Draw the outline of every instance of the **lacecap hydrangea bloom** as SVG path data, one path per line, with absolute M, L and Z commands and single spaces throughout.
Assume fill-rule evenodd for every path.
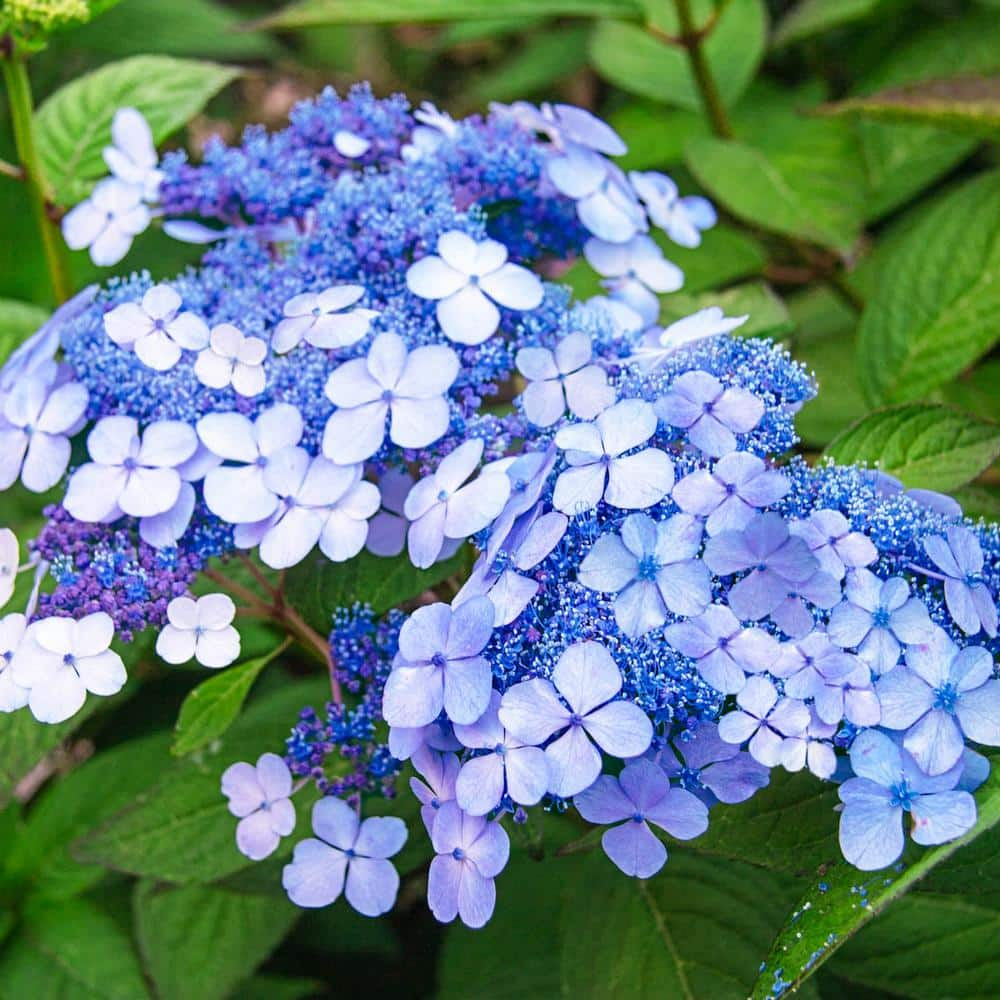
M 282 879 L 292 901 L 312 908 L 340 899 L 372 917 L 394 906 L 402 847 L 426 834 L 429 908 L 440 921 L 488 922 L 510 851 L 509 830 L 547 809 L 602 828 L 603 850 L 625 875 L 648 879 L 667 863 L 669 843 L 700 837 L 716 809 L 751 798 L 779 767 L 839 782 L 843 856 L 865 870 L 894 863 L 905 838 L 932 845 L 963 835 L 975 821 L 974 789 L 987 767 L 973 746 L 1000 746 L 1000 682 L 995 677 L 1000 546 L 996 528 L 970 522 L 951 499 L 903 487 L 874 472 L 781 459 L 795 445 L 794 414 L 815 390 L 805 370 L 770 341 L 732 336 L 744 320 L 711 307 L 661 328 L 658 297 L 683 285 L 662 245 L 696 246 L 716 215 L 660 173 L 625 174 L 613 161 L 626 147 L 610 127 L 578 107 L 516 104 L 462 121 L 360 88 L 299 104 L 283 132 L 249 128 L 238 146 L 210 143 L 199 165 L 177 151 L 159 160 L 136 113 L 121 111 L 105 158 L 114 175 L 66 219 L 66 237 L 101 261 L 122 255 L 142 222 L 207 247 L 199 267 L 159 284 L 140 274 L 70 302 L 0 373 L 4 479 L 37 490 L 66 485 L 24 567 L 7 540 L 0 583 L 22 568 L 37 575 L 28 608 L 0 620 L 0 705 L 55 722 L 125 682 L 122 660 L 108 645 L 153 626 L 163 659 L 219 669 L 240 655 L 232 607 L 218 593 L 195 600 L 191 587 L 209 559 L 251 555 L 254 573 L 290 569 L 310 558 L 347 563 L 363 550 L 430 568 L 472 540 L 479 558 L 443 599 L 376 617 L 367 607 L 330 608 L 331 703 L 303 710 L 280 757 L 264 746 L 258 763 L 235 762 L 222 779 L 241 852 L 256 860 L 273 854 L 296 827 L 294 796 L 313 796 L 310 837 L 298 841 Z M 607 294 L 585 303 L 539 277 L 542 262 L 580 257 L 597 269 Z M 367 811 L 372 798 L 392 797 L 406 767 L 424 831 Z

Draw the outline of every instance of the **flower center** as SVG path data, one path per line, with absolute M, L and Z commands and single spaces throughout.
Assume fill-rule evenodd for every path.
M 942 710 L 950 714 L 954 714 L 959 698 L 959 693 L 954 684 L 950 683 L 946 683 L 934 691 L 935 699 L 933 707 L 936 709 Z
M 661 565 L 655 556 L 646 554 L 639 561 L 636 575 L 639 580 L 654 580 L 661 567 Z
M 494 751 L 498 756 L 504 757 L 507 751 L 506 747 L 503 743 L 499 743 L 494 747 Z
M 430 663 L 437 668 L 442 668 L 446 666 L 447 660 L 445 656 L 442 652 L 436 652 L 431 658 Z
M 438 494 L 437 497 L 438 502 L 443 503 L 447 502 L 449 498 L 449 494 L 447 490 L 441 489 Z
M 452 855 L 456 860 L 461 861 L 465 858 L 465 853 L 462 848 L 457 847 L 452 851 Z
M 899 783 L 891 787 L 890 805 L 901 808 L 907 812 L 911 811 L 913 805 L 916 797 L 910 788 L 906 779 L 902 779 Z
M 577 713 L 573 713 L 571 716 L 569 721 L 571 726 L 576 727 L 580 727 L 583 723 L 583 717 Z
M 344 851 L 345 856 L 349 859 L 353 859 L 356 855 L 353 848 L 350 848 Z
M 391 390 L 385 389 L 381 395 L 381 400 L 386 403 L 391 403 L 393 399 L 393 394 Z
M 880 628 L 888 628 L 890 621 L 890 614 L 888 610 L 882 607 L 878 607 L 872 616 L 873 626 Z
M 642 813 L 637 811 L 633 815 L 631 820 L 635 823 L 640 823 L 644 822 L 644 817 Z

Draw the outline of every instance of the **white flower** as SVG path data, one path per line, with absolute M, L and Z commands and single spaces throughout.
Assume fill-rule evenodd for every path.
M 401 147 L 400 154 L 405 162 L 414 162 L 429 157 L 448 139 L 452 139 L 458 134 L 458 124 L 448 114 L 437 109 L 435 105 L 425 101 L 413 114 L 414 119 L 421 123 L 412 130 L 410 143 Z
M 376 453 L 383 444 L 388 417 L 390 441 L 402 448 L 423 448 L 446 434 L 450 420 L 450 409 L 445 393 L 457 377 L 460 362 L 454 351 L 445 345 L 427 345 L 408 352 L 404 341 L 397 333 L 381 333 L 372 343 L 366 358 L 351 359 L 332 371 L 325 388 L 326 396 L 339 407 L 330 417 L 324 430 L 323 453 L 336 463 L 347 464 L 363 461 Z
M 629 360 L 638 364 L 645 370 L 653 370 L 681 348 L 704 339 L 730 332 L 746 322 L 748 315 L 727 318 L 720 307 L 712 306 L 700 310 L 669 325 L 665 328 L 653 327 L 647 332 Z
M 152 287 L 144 294 L 141 302 L 130 302 L 119 305 L 104 316 L 104 327 L 109 337 L 120 346 L 131 345 L 139 358 L 145 365 L 158 371 L 167 371 L 180 360 L 182 349 L 197 351 L 208 346 L 210 336 L 207 324 L 192 311 L 179 312 L 182 301 L 178 293 L 168 285 L 159 284 Z
M 144 116 L 135 108 L 122 108 L 115 112 L 111 127 L 112 145 L 105 147 L 101 153 L 111 173 L 120 180 L 137 188 L 146 202 L 156 202 L 163 173 L 157 169 L 158 159 L 151 130 Z
M 584 255 L 593 268 L 608 280 L 602 283 L 611 290 L 613 298 L 624 302 L 643 318 L 645 325 L 655 323 L 659 316 L 660 306 L 657 294 L 675 291 L 682 287 L 684 279 L 682 270 L 665 258 L 658 245 L 648 236 L 638 235 L 626 243 L 612 243 L 594 238 L 589 239 L 584 247 Z
M 259 338 L 246 336 L 235 326 L 225 323 L 213 327 L 210 335 L 209 346 L 200 352 L 195 363 L 194 370 L 200 382 L 210 388 L 222 389 L 231 385 L 237 394 L 247 397 L 255 396 L 262 392 L 267 382 L 263 364 L 268 348 L 266 343 Z
M 606 373 L 597 364 L 591 364 L 592 346 L 590 337 L 584 333 L 572 333 L 561 339 L 553 351 L 544 348 L 528 347 L 519 350 L 516 357 L 518 371 L 530 382 L 521 397 L 528 420 L 540 427 L 550 426 L 563 416 L 568 405 L 571 412 L 582 419 L 591 419 L 615 401 L 615 390 L 608 385 Z
M 428 255 L 415 262 L 408 270 L 406 278 L 409 290 L 421 298 L 438 300 L 437 317 L 443 332 L 454 342 L 473 345 L 481 343 L 497 332 L 501 315 L 496 304 L 518 311 L 535 309 L 542 301 L 545 292 L 539 278 L 524 267 L 507 262 L 508 250 L 499 242 L 489 239 L 479 242 L 459 231 L 449 231 L 439 237 L 437 247 L 439 256 Z
M 124 686 L 127 676 L 122 659 L 109 649 L 114 633 L 113 621 L 105 612 L 97 612 L 76 621 L 60 616 L 34 622 L 29 626 L 11 662 L 12 679 L 16 684 L 29 689 L 28 708 L 40 722 L 59 723 L 71 717 L 83 706 L 87 693 L 109 696 L 116 693 Z
M 0 608 L 4 607 L 10 599 L 14 590 L 19 561 L 19 544 L 14 532 L 9 529 L 0 529 Z
M 14 613 L 0 619 L 0 712 L 11 712 L 23 707 L 28 703 L 29 691 L 14 681 L 11 664 L 23 640 L 26 629 L 26 615 Z
M 177 468 L 193 456 L 197 450 L 198 440 L 193 427 L 180 421 L 161 421 L 148 425 L 140 438 L 137 421 L 131 417 L 114 416 L 102 418 L 88 436 L 88 449 L 92 461 L 78 468 L 71 477 L 64 503 L 66 509 L 75 519 L 87 522 L 100 522 L 114 519 L 124 513 L 136 517 L 147 517 L 164 513 L 174 506 L 181 490 L 182 480 Z
M 470 483 L 466 483 L 480 461 L 484 448 L 483 440 L 474 439 L 465 442 L 442 459 L 436 471 L 421 480 L 409 492 L 404 505 L 404 514 L 411 522 L 408 537 L 409 554 L 414 565 L 420 568 L 430 567 L 440 556 L 447 539 L 464 539 L 486 527 L 502 510 L 510 494 L 511 481 L 502 470 L 486 472 Z
M 24 374 L 15 382 L 0 411 L 0 489 L 7 489 L 20 477 L 26 488 L 34 492 L 45 492 L 56 484 L 67 470 L 71 452 L 70 437 L 83 427 L 88 399 L 87 389 L 79 383 L 66 381 L 67 369 L 58 367 L 54 362 L 46 362 L 29 374 Z
M 303 420 L 297 408 L 289 404 L 277 404 L 262 412 L 253 423 L 246 417 L 234 412 L 210 414 L 198 420 L 197 431 L 203 444 L 220 459 L 238 462 L 239 466 L 223 466 L 213 469 L 205 476 L 204 487 L 205 502 L 212 512 L 229 523 L 255 523 L 269 518 L 278 510 L 279 498 L 266 484 L 265 472 L 270 460 L 283 449 L 298 444 L 303 432 Z
M 240 656 L 240 635 L 232 624 L 236 611 L 234 603 L 228 595 L 215 593 L 198 598 L 180 597 L 172 599 L 167 608 L 168 624 L 163 627 L 157 639 L 156 651 L 161 658 L 171 664 L 182 664 L 194 658 L 205 667 L 218 668 L 228 666 Z
M 142 540 L 152 547 L 160 549 L 174 546 L 187 530 L 196 504 L 196 495 L 192 483 L 202 480 L 209 471 L 221 464 L 221 460 L 199 443 L 195 453 L 175 469 L 182 480 L 177 500 L 170 509 L 159 514 L 143 517 L 139 520 L 139 533 Z
M 135 237 L 149 226 L 151 217 L 149 209 L 142 202 L 142 190 L 115 178 L 106 178 L 96 184 L 90 197 L 76 206 L 65 215 L 62 221 L 62 232 L 67 245 L 74 250 L 89 248 L 92 261 L 99 266 L 111 266 L 117 263 L 127 254 Z
M 272 340 L 273 349 L 280 354 L 287 353 L 304 340 L 317 348 L 330 349 L 349 346 L 357 342 L 367 334 L 372 320 L 379 315 L 375 310 L 360 308 L 345 311 L 365 294 L 363 286 L 347 284 L 329 287 L 318 293 L 306 293 L 294 296 L 286 302 L 283 309 L 284 317 L 276 328 Z
M 264 473 L 265 486 L 281 499 L 274 516 L 255 524 L 238 525 L 234 533 L 234 543 L 242 549 L 259 545 L 261 561 L 275 569 L 283 569 L 300 563 L 317 543 L 324 554 L 333 561 L 343 561 L 353 557 L 363 548 L 368 534 L 368 520 L 378 509 L 380 501 L 379 489 L 373 484 L 362 480 L 363 465 L 337 465 L 322 456 L 313 458 L 302 448 L 289 446 L 270 458 Z
M 673 242 L 683 247 L 692 248 L 699 246 L 701 239 L 701 231 L 713 227 L 717 220 L 716 212 L 710 202 L 699 196 L 678 197 L 679 192 L 674 181 L 666 175 L 655 172 L 632 172 L 629 177 L 633 189 L 645 205 L 646 212 L 653 224 L 664 230 Z
M 338 129 L 333 135 L 333 145 L 337 152 L 342 156 L 348 159 L 354 159 L 362 157 L 371 147 L 371 142 L 363 137 L 344 129 Z

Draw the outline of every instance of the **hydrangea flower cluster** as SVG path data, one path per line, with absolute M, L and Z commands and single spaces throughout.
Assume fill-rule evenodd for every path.
M 555 809 L 602 828 L 605 853 L 627 876 L 650 878 L 668 861 L 664 838 L 691 840 L 707 830 L 713 808 L 750 799 L 779 767 L 839 782 L 842 853 L 859 868 L 880 869 L 899 858 L 907 831 L 921 845 L 957 838 L 975 823 L 974 789 L 989 767 L 970 745 L 1000 746 L 1000 683 L 995 676 L 1000 539 L 996 528 L 968 522 L 952 499 L 904 488 L 879 473 L 782 459 L 795 444 L 794 414 L 814 391 L 807 373 L 771 342 L 730 336 L 744 320 L 709 308 L 661 329 L 658 298 L 684 281 L 652 234 L 691 248 L 716 216 L 660 173 L 624 174 L 611 159 L 626 150 L 616 132 L 581 108 L 516 104 L 462 121 L 360 88 L 301 104 L 281 133 L 249 129 L 239 147 L 210 146 L 200 166 L 173 152 L 159 164 L 132 112 L 117 117 L 107 183 L 161 216 L 168 233 L 208 245 L 201 266 L 165 283 L 138 275 L 69 303 L 0 373 L 0 476 L 40 491 L 67 479 L 65 497 L 21 568 L 9 538 L 0 551 L 0 597 L 19 568 L 37 575 L 26 613 L 0 619 L 0 703 L 55 722 L 124 683 L 124 666 L 108 644 L 154 624 L 162 658 L 220 669 L 240 655 L 232 602 L 218 593 L 194 600 L 189 587 L 209 558 L 253 551 L 266 569 L 291 569 L 312 553 L 338 563 L 368 552 L 430 568 L 473 538 L 480 558 L 451 597 L 377 619 L 367 608 L 330 609 L 331 704 L 302 712 L 283 754 L 233 764 L 222 780 L 242 852 L 255 861 L 272 855 L 297 826 L 292 797 L 313 785 L 321 794 L 282 878 L 291 900 L 308 908 L 345 900 L 370 917 L 392 909 L 400 882 L 393 859 L 413 834 L 398 817 L 361 816 L 366 798 L 392 795 L 405 766 L 429 842 L 428 906 L 440 921 L 488 922 L 511 847 L 504 822 L 530 823 L 532 810 Z M 67 218 L 67 238 L 105 259 L 126 245 L 138 210 L 105 208 L 103 187 Z M 607 294 L 582 304 L 536 275 L 540 261 L 583 256 L 603 277 Z

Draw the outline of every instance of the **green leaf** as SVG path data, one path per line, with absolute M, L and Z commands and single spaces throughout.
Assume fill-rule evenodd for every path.
M 954 132 L 989 138 L 1000 136 L 1000 78 L 969 77 L 936 80 L 884 90 L 867 97 L 849 99 L 824 106 L 823 113 L 837 115 L 852 114 L 867 119 L 892 123 L 928 125 Z
M 457 573 L 466 566 L 468 555 L 464 547 L 452 557 L 425 570 L 416 569 L 405 554 L 391 558 L 382 558 L 363 551 L 347 563 L 335 563 L 317 554 L 287 572 L 285 593 L 289 603 L 304 616 L 311 626 L 324 635 L 330 630 L 332 613 L 339 608 L 348 608 L 357 603 L 369 604 L 377 615 L 411 600 Z
M 70 855 L 69 846 L 74 838 L 81 836 L 118 810 L 152 784 L 163 765 L 168 762 L 169 733 L 157 733 L 101 752 L 67 775 L 55 780 L 44 789 L 28 815 L 22 834 L 6 857 L 5 869 L 6 877 L 21 885 L 35 897 L 66 898 L 88 889 L 107 874 L 101 867 L 81 865 Z
M 879 6 L 882 0 L 801 0 L 779 22 L 773 34 L 772 48 L 780 48 L 823 33 L 833 28 L 862 20 Z
M 170 887 L 143 880 L 136 887 L 134 898 L 135 926 L 139 947 L 154 983 L 159 1000 L 188 1000 L 192 995 L 192 984 L 197 983 L 197 1000 L 223 1000 L 268 957 L 290 930 L 301 913 L 280 891 L 268 895 L 243 893 L 216 886 Z
M 152 55 L 134 57 L 111 63 L 76 79 L 61 88 L 41 105 L 35 116 L 38 145 L 44 171 L 59 204 L 71 204 L 85 196 L 90 187 L 86 182 L 108 173 L 101 154 L 104 147 L 110 143 L 111 124 L 115 111 L 124 106 L 136 107 L 147 118 L 157 144 L 182 126 L 202 109 L 209 100 L 240 73 L 236 69 L 211 63 Z
M 915 859 L 900 871 L 860 872 L 843 860 L 823 869 L 800 900 L 775 940 L 753 991 L 753 1000 L 765 1000 L 771 996 L 776 970 L 781 969 L 781 977 L 793 987 L 808 977 L 854 934 L 932 870 L 1000 821 L 1000 773 L 995 769 L 977 794 L 978 821 L 964 837 L 924 852 L 915 849 Z M 908 955 L 911 944 L 920 946 L 909 937 L 905 937 Z M 868 901 L 860 904 L 861 887 Z
M 893 125 L 871 121 L 857 121 L 855 127 L 859 138 L 870 191 L 865 204 L 866 218 L 878 219 L 903 204 L 950 170 L 976 148 L 976 140 L 923 125 Z M 922 28 L 901 44 L 893 46 L 878 63 L 877 69 L 861 81 L 852 96 L 867 96 L 894 86 L 969 74 L 991 74 L 1000 67 L 1000 19 L 988 11 L 979 11 L 958 19 L 921 20 Z
M 500 8 L 491 0 L 302 0 L 258 22 L 265 27 L 287 29 L 339 24 L 416 23 L 491 19 L 501 13 L 505 17 L 577 16 L 584 17 L 639 17 L 642 6 L 635 0 L 509 0 Z
M 689 139 L 711 135 L 711 128 L 705 116 L 701 113 L 668 108 L 660 104 L 648 102 L 633 101 L 612 112 L 607 119 L 627 144 L 628 150 L 622 157 L 616 158 L 616 162 L 623 170 L 644 170 L 667 167 L 681 161 L 685 144 Z
M 972 480 L 1000 456 L 1000 426 L 947 406 L 924 404 L 905 404 L 874 412 L 845 430 L 830 443 L 824 454 L 841 464 L 866 463 L 902 480 L 906 486 L 948 492 Z
M 98 827 L 74 842 L 71 853 L 82 863 L 92 863 L 120 871 L 183 884 L 196 884 L 214 881 L 246 867 L 251 863 L 235 849 L 234 823 L 219 789 L 221 773 L 237 760 L 255 760 L 263 750 L 279 748 L 303 705 L 322 703 L 330 695 L 326 679 L 305 682 L 289 682 L 270 695 L 255 700 L 227 732 L 206 749 L 162 768 L 158 779 Z
M 326 985 L 321 980 L 289 977 L 262 974 L 254 977 L 242 985 L 237 994 L 240 1000 L 302 1000 L 324 992 Z
M 29 906 L 23 915 L 22 926 L 0 953 L 0 996 L 7 1000 L 126 1000 L 144 1000 L 149 997 L 137 956 L 127 935 L 105 912 L 91 902 L 77 899 Z
M 661 237 L 659 233 L 653 234 L 668 258 L 684 271 L 683 293 L 692 295 L 725 286 L 736 280 L 760 274 L 767 261 L 766 251 L 758 241 L 733 227 L 719 224 L 703 233 L 701 245 L 696 248 L 682 248 Z
M 0 364 L 4 363 L 17 346 L 40 327 L 49 317 L 49 311 L 35 304 L 9 299 L 0 299 Z
M 494 65 L 487 71 L 474 77 L 469 83 L 464 98 L 477 107 L 490 101 L 510 101 L 527 98 L 548 88 L 559 80 L 575 72 L 585 65 L 585 27 L 561 27 L 555 30 L 534 33 L 528 36 L 523 43 L 515 48 L 510 57 Z
M 1000 283 L 996 279 L 1000 263 L 1000 170 L 974 178 L 946 198 L 938 201 L 896 245 L 890 258 L 882 264 L 879 283 L 868 301 L 859 330 L 859 372 L 866 395 L 873 403 L 900 402 L 925 397 L 928 391 L 956 376 L 1000 340 L 996 317 L 1000 304 Z
M 774 771 L 768 786 L 743 803 L 714 810 L 707 832 L 686 846 L 688 850 L 746 861 L 775 871 L 798 872 L 839 856 L 834 808 L 837 802 L 836 792 L 807 774 Z
M 665 324 L 689 315 L 694 312 L 712 305 L 719 306 L 727 315 L 734 316 L 749 314 L 749 320 L 737 329 L 740 336 L 779 337 L 792 329 L 792 323 L 785 304 L 765 282 L 752 282 L 719 291 L 709 291 L 698 294 L 688 294 L 682 291 L 665 296 L 662 301 L 661 322 Z
M 804 116 L 797 107 L 808 95 L 794 94 L 780 95 L 760 86 L 743 103 L 735 120 L 736 140 L 705 137 L 692 139 L 685 145 L 685 163 L 706 190 L 735 216 L 764 230 L 807 240 L 846 255 L 853 249 L 860 230 L 864 198 L 864 175 L 855 137 L 848 122 Z
M 792 356 L 814 374 L 818 388 L 817 395 L 806 402 L 795 418 L 796 430 L 806 444 L 824 446 L 842 430 L 869 412 L 857 376 L 855 330 L 858 314 L 828 288 L 817 286 L 789 298 L 787 304 L 796 331 L 789 343 Z
M 627 92 L 692 111 L 702 112 L 702 100 L 686 51 L 680 46 L 661 41 L 640 25 L 624 21 L 608 20 L 597 23 L 590 40 L 589 53 L 594 67 L 604 78 Z M 765 6 L 757 0 L 735 0 L 726 5 L 702 47 L 724 104 L 733 105 L 753 79 L 764 52 L 767 23 Z M 680 31 L 672 3 L 657 20 L 658 27 L 675 37 Z M 695 21 L 703 25 L 713 15 L 713 5 L 707 0 L 697 0 L 692 4 Z
M 180 757 L 204 747 L 224 733 L 237 717 L 255 681 L 264 668 L 287 648 L 291 640 L 286 640 L 282 645 L 265 655 L 225 669 L 218 675 L 204 681 L 191 691 L 182 704 L 175 731 L 171 752 Z
M 127 0 L 96 22 L 76 29 L 59 48 L 76 53 L 90 52 L 114 58 L 136 53 L 238 59 L 273 57 L 281 52 L 280 47 L 265 34 L 240 29 L 243 20 L 236 11 L 213 0 L 184 0 L 183 5 L 170 0 Z M 155 24 L 155 31 L 150 31 L 150 24 Z
M 902 899 L 838 952 L 828 968 L 852 983 L 884 991 L 895 997 L 925 998 L 929 996 L 946 997 L 950 1000 L 980 1000 L 996 996 L 1000 988 L 1000 958 L 995 945 L 1000 931 L 1000 914 L 995 903 L 989 905 L 975 892 L 968 899 L 936 898 L 919 892 Z

